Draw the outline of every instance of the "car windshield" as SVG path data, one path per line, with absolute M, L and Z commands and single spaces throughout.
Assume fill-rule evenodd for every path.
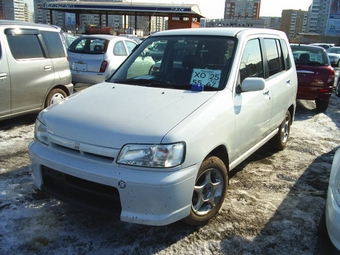
M 182 89 L 195 88 L 201 90 L 219 90 L 224 88 L 234 53 L 236 43 L 236 39 L 232 37 L 208 37 L 204 36 L 158 37 L 156 36 L 145 39 L 108 81 L 132 85 L 160 87 L 169 88 Z
M 326 66 L 330 65 L 328 57 L 324 49 L 320 48 L 321 47 L 295 46 L 291 46 L 294 58 L 296 65 L 305 65 L 322 66 Z

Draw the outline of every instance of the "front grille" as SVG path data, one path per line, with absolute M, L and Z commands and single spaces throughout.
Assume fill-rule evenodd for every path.
M 84 207 L 92 210 L 110 214 L 111 215 L 119 216 L 121 212 L 121 207 L 118 190 L 113 187 L 85 180 L 63 173 L 47 167 L 43 165 L 42 170 L 43 185 L 41 189 L 54 197 L 66 202 Z
M 65 152 L 79 157 L 84 157 L 88 159 L 94 160 L 102 163 L 106 163 L 111 164 L 114 162 L 114 158 L 113 156 L 109 157 L 110 156 L 105 156 L 98 154 L 88 152 L 84 151 L 80 151 L 76 149 L 70 148 L 59 144 L 53 143 L 51 143 L 51 146 L 55 149 L 65 153 Z

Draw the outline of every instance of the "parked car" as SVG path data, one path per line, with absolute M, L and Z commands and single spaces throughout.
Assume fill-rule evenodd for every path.
M 54 103 L 61 101 L 73 92 L 73 87 L 66 50 L 60 32 L 57 28 L 47 25 L 24 22 L 5 20 L 0 20 L 0 115 L 0 120 L 25 114 L 37 112 Z
M 152 57 L 155 62 L 160 61 L 164 53 L 164 48 L 165 50 L 166 43 L 162 41 L 158 41 L 149 46 L 147 51 L 145 52 L 146 56 L 148 56 Z
M 321 47 L 310 45 L 291 45 L 293 53 L 297 71 L 298 77 L 298 86 L 297 99 L 310 100 L 315 100 L 316 107 L 317 111 L 322 112 L 326 111 L 328 107 L 330 97 L 333 92 L 333 88 L 334 84 L 335 74 L 334 70 L 330 64 L 330 62 L 325 50 Z
M 335 44 L 333 43 L 311 43 L 310 45 L 318 46 L 324 48 L 326 50 L 330 48 L 335 46 Z
M 338 149 L 335 154 L 334 157 L 331 170 L 327 195 L 325 210 L 326 228 L 331 241 L 338 250 L 340 250 L 340 149 Z
M 135 41 L 124 37 L 108 35 L 90 35 L 88 36 L 82 36 L 74 40 L 68 49 L 68 53 L 73 84 L 82 83 L 93 84 L 102 82 L 110 77 L 115 70 L 126 58 L 132 51 L 137 44 Z
M 181 220 L 192 225 L 204 224 L 217 214 L 225 199 L 230 171 L 267 142 L 276 150 L 282 150 L 287 144 L 296 108 L 297 74 L 292 53 L 285 33 L 276 30 L 243 28 L 199 28 L 171 30 L 155 33 L 144 40 L 131 54 L 115 72 L 110 79 L 81 91 L 61 104 L 40 113 L 36 121 L 35 138 L 28 147 L 35 186 L 59 198 L 99 210 L 118 214 L 122 221 L 152 225 L 164 225 Z M 146 54 L 150 46 L 159 41 L 164 42 L 164 50 L 159 67 L 155 71 L 151 68 L 154 64 Z
M 326 224 L 329 237 L 336 248 L 340 251 L 340 149 L 338 149 L 334 156 L 332 167 L 329 179 L 329 183 L 327 195 L 326 206 L 325 217 L 326 215 Z
M 338 69 L 338 75 L 336 75 L 336 80 L 334 86 L 334 91 L 336 96 L 339 97 L 340 97 L 340 72 Z
M 326 51 L 330 60 L 332 66 L 336 67 L 340 67 L 340 47 L 332 47 L 328 49 L 326 50 L 328 51 Z
M 62 35 L 67 49 L 75 39 L 79 37 L 79 36 L 71 34 L 72 33 L 64 32 L 64 31 L 61 33 Z
M 141 41 L 137 35 L 127 34 L 119 34 L 119 36 L 122 36 L 130 39 L 133 40 L 134 40 L 138 45 Z

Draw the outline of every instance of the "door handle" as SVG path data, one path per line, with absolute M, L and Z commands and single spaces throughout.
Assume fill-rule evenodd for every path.
M 44 66 L 44 70 L 47 71 L 51 70 L 52 68 L 52 66 L 50 65 L 46 65 L 48 66 Z

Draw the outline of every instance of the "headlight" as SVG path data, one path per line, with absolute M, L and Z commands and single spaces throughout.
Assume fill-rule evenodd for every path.
M 148 145 L 128 144 L 123 147 L 117 159 L 117 163 L 122 164 L 138 166 L 149 167 L 155 167 L 164 168 L 175 167 L 183 162 L 185 149 L 185 143 L 180 143 L 161 145 Z
M 38 120 L 40 119 L 36 119 L 35 126 L 35 131 L 34 136 L 35 134 L 35 139 L 44 144 L 48 145 L 48 137 L 47 128 L 43 123 Z

